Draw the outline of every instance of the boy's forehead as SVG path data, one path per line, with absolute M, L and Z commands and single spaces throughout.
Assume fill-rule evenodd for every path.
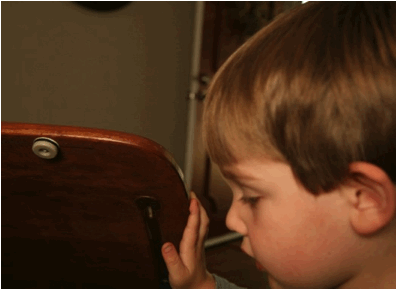
M 220 167 L 222 174 L 225 178 L 230 180 L 243 179 L 253 179 L 253 177 L 245 172 L 242 171 L 235 168 L 231 166 L 227 166 L 229 167 Z
M 252 180 L 259 179 L 265 173 L 278 168 L 281 163 L 269 159 L 261 158 L 259 159 L 255 159 L 239 161 L 235 163 L 226 165 L 219 165 L 220 170 L 225 178 L 230 179 L 241 179 Z

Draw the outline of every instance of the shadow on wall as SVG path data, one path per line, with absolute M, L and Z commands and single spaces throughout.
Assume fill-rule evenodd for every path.
M 73 2 L 84 7 L 91 10 L 101 12 L 112 12 L 116 10 L 120 9 L 131 3 L 131 1 L 77 1 Z

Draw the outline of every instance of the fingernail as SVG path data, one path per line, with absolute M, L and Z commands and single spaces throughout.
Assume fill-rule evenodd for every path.
M 194 206 L 193 204 L 196 202 L 194 198 L 192 198 L 190 204 L 190 208 L 189 209 L 191 213 Z
M 171 244 L 167 244 L 164 248 L 164 252 L 167 253 L 171 252 L 172 250 L 172 245 Z

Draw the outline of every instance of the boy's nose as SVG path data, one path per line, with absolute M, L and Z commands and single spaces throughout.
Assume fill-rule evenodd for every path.
M 238 204 L 233 200 L 232 204 L 230 208 L 226 217 L 226 224 L 227 228 L 231 230 L 239 233 L 243 235 L 246 235 L 246 229 L 245 225 L 241 219 L 239 215 Z

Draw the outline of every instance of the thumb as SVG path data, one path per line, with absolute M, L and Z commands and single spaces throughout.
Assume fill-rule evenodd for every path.
M 162 254 L 169 273 L 169 276 L 170 282 L 175 280 L 176 279 L 184 277 L 187 273 L 187 269 L 184 264 L 174 246 L 172 243 L 165 243 L 162 247 Z

